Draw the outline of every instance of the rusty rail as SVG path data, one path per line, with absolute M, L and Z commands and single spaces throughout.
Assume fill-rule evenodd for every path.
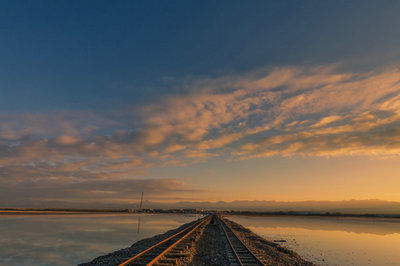
M 185 228 L 171 236 L 163 240 L 143 251 L 139 253 L 133 257 L 127 260 L 120 264 L 119 265 L 119 266 L 123 266 L 128 265 L 136 262 L 134 261 L 139 259 L 150 252 L 164 243 L 168 241 L 173 240 L 173 238 L 179 237 L 177 240 L 170 244 L 169 244 L 167 248 L 166 248 L 158 254 L 148 263 L 145 265 L 152 265 L 158 261 L 159 260 L 191 234 L 202 225 L 206 223 L 206 222 L 210 220 L 211 216 L 207 216 L 195 222 L 191 225 Z M 184 235 L 180 237 L 179 238 L 180 235 Z
M 219 220 L 224 233 L 230 247 L 235 258 L 237 263 L 241 266 L 246 265 L 265 265 L 247 246 L 227 224 L 224 220 L 223 218 L 218 217 L 218 221 Z M 233 264 L 235 263 L 230 262 Z

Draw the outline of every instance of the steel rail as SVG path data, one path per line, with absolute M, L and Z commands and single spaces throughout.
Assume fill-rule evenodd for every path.
M 152 265 L 164 255 L 173 248 L 179 243 L 183 240 L 193 232 L 199 227 L 211 218 L 209 217 L 208 217 L 205 219 L 196 226 L 182 237 L 171 245 L 161 253 L 148 264 L 146 265 L 150 266 Z
M 171 236 L 161 241 L 141 252 L 127 260 L 118 265 L 120 266 L 124 266 L 128 265 L 136 259 L 164 243 L 185 232 L 186 231 L 190 230 L 188 234 L 187 232 L 183 237 L 180 238 L 171 245 L 155 258 L 148 264 L 146 265 L 151 265 L 153 264 L 170 250 L 190 234 L 201 225 L 211 218 L 211 216 L 207 216 L 197 221 L 185 228 Z
M 233 253 L 237 261 L 239 262 L 240 266 L 244 266 L 243 265 L 231 241 L 230 238 L 229 238 L 225 228 L 222 224 L 221 227 L 223 230 L 229 245 L 230 246 Z
M 221 226 L 223 230 L 227 240 L 240 266 L 241 265 L 242 266 L 247 264 L 248 263 L 243 263 L 243 259 L 241 258 L 233 245 L 233 244 L 229 236 L 228 237 L 228 233 L 225 228 L 227 228 L 232 234 L 239 242 L 242 246 L 248 253 L 252 257 L 255 259 L 255 264 L 261 265 L 265 265 L 247 246 L 227 224 L 223 219 L 223 218 L 218 217 L 218 219 L 220 222 Z

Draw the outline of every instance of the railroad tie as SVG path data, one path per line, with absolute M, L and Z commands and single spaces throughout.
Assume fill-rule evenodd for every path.
M 120 266 L 131 265 L 156 265 L 160 266 L 167 265 L 176 265 L 181 259 L 185 258 L 190 257 L 190 252 L 188 251 L 193 245 L 195 241 L 199 239 L 201 230 L 203 228 L 207 221 L 209 221 L 211 217 L 207 216 L 193 223 L 175 234 L 145 250 L 131 258 L 120 264 Z

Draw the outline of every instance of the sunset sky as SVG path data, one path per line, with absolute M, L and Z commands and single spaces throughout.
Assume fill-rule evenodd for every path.
M 147 200 L 160 202 L 191 201 L 275 200 L 282 201 L 372 199 L 400 201 L 400 1 L 318 1 L 50 1 L 1 1 L 0 6 L 0 207 L 49 206 L 79 206 L 83 203 L 96 207 L 114 205 L 129 207 L 140 198 L 140 192 L 144 191 Z

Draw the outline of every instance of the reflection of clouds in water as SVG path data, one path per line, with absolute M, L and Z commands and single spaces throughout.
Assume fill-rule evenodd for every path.
M 264 228 L 300 228 L 312 230 L 344 231 L 349 232 L 353 232 L 358 234 L 362 233 L 366 233 L 380 235 L 384 235 L 396 233 L 400 233 L 400 219 L 390 219 L 368 218 L 338 217 L 307 217 L 285 216 L 248 217 L 232 216 L 232 219 L 241 223 L 246 223 L 249 227 Z
M 102 228 L 98 229 L 83 229 L 84 232 L 113 232 L 114 230 L 106 228 Z
M 65 215 L 57 216 L 0 216 L 0 226 L 3 230 L 0 236 L 0 246 L 2 250 L 0 257 L 0 265 L 68 265 L 81 263 L 115 250 L 127 247 L 141 239 L 165 232 L 191 220 L 195 218 L 176 215 L 145 215 L 141 218 L 148 221 L 158 220 L 162 221 L 154 224 L 149 223 L 141 226 L 141 234 L 136 234 L 137 215 L 79 215 L 73 216 Z
M 167 224 L 172 225 L 176 225 L 180 224 L 180 223 L 176 221 L 166 220 L 157 220 L 155 221 L 147 221 L 146 224 L 161 225 Z
M 6 265 L 69 265 L 76 263 L 77 253 L 83 253 L 79 255 L 89 256 L 95 252 L 101 251 L 94 246 L 89 249 L 82 244 L 67 241 L 61 244 L 54 245 L 49 239 L 43 239 L 46 243 L 32 243 L 31 239 L 29 236 L 25 242 L 17 241 L 19 242 L 13 242 L 11 238 L 6 242 L 1 241 L 0 244 L 2 247 L 2 254 L 0 258 L 0 262 Z
M 286 240 L 286 242 L 280 242 L 279 244 L 295 251 L 301 255 L 304 259 L 309 260 L 319 265 L 397 265 L 400 260 L 400 238 L 399 223 L 391 219 L 382 220 L 370 219 L 349 218 L 343 219 L 331 217 L 290 217 L 285 216 L 275 217 L 254 217 L 232 216 L 231 219 L 241 224 L 256 233 L 271 241 L 276 240 Z

